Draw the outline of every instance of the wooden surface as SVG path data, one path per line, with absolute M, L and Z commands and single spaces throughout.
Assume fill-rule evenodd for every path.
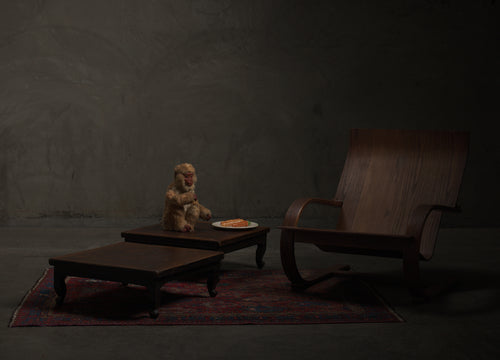
M 145 276 L 158 277 L 173 274 L 183 268 L 193 267 L 222 259 L 224 253 L 211 251 L 195 249 L 187 249 L 175 247 L 152 245 L 147 246 L 139 243 L 121 242 L 101 247 L 60 256 L 49 259 L 49 264 L 57 266 L 62 265 L 78 267 L 82 265 L 88 268 L 95 267 L 96 269 L 100 268 L 132 270 L 139 273 L 144 273 Z
M 158 316 L 158 311 L 161 301 L 160 287 L 167 281 L 195 273 L 200 273 L 207 276 L 207 285 L 210 296 L 216 296 L 215 287 L 218 281 L 220 262 L 224 256 L 223 252 L 175 247 L 139 244 L 139 243 L 120 242 L 115 244 L 55 257 L 49 259 L 49 264 L 54 265 L 54 285 L 58 298 L 58 304 L 62 303 L 66 294 L 65 277 L 73 276 L 121 282 L 125 284 L 132 283 L 146 286 L 152 298 L 150 314 L 153 318 Z
M 175 246 L 190 248 L 204 249 L 217 251 L 230 252 L 251 246 L 257 245 L 256 255 L 256 261 L 259 268 L 264 266 L 263 258 L 266 249 L 267 233 L 271 230 L 267 227 L 259 226 L 252 229 L 230 229 L 226 230 L 215 228 L 208 222 L 197 222 L 194 232 L 186 232 L 166 231 L 161 228 L 160 224 L 156 224 L 126 231 L 121 233 L 122 237 L 128 242 L 136 242 L 148 244 Z
M 188 232 L 166 231 L 161 228 L 160 224 L 156 224 L 126 231 L 122 232 L 121 236 L 127 239 L 143 238 L 146 237 L 167 240 L 171 239 L 183 242 L 187 244 L 205 244 L 207 247 L 216 248 L 227 246 L 241 241 L 248 238 L 252 238 L 258 235 L 266 234 L 270 229 L 266 227 L 259 226 L 253 229 L 233 230 L 226 230 L 215 228 L 208 222 L 198 222 L 194 232 Z
M 281 258 L 285 272 L 296 288 L 309 286 L 314 281 L 305 279 L 300 274 L 295 259 L 294 242 L 308 242 L 314 244 L 324 251 L 399 257 L 403 258 L 404 275 L 411 289 L 422 288 L 419 271 L 419 259 L 430 259 L 433 254 L 442 211 L 458 211 L 456 203 L 468 154 L 469 133 L 463 132 L 393 130 L 357 130 L 352 130 L 349 151 L 334 199 L 301 198 L 294 201 L 288 209 L 282 226 L 281 247 Z M 335 229 L 314 229 L 297 226 L 304 207 L 314 203 L 341 208 L 338 224 Z

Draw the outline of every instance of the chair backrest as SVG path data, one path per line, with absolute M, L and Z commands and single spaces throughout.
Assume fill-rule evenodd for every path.
M 421 204 L 437 204 L 455 207 L 467 157 L 469 138 L 469 134 L 465 132 L 456 132 L 413 130 L 353 129 L 350 135 L 350 146 L 336 195 L 336 199 L 344 200 L 337 229 L 351 231 L 401 235 L 405 233 L 410 215 L 415 207 Z M 440 212 L 434 211 L 427 220 L 422 237 L 420 253 L 426 260 L 432 256 L 441 218 Z

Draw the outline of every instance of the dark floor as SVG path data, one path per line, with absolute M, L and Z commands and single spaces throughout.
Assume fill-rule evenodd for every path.
M 309 246 L 298 246 L 301 266 L 310 268 L 326 266 L 338 261 L 350 263 L 355 270 L 377 274 L 368 280 L 406 321 L 402 323 L 319 325 L 168 326 L 7 328 L 10 318 L 21 299 L 48 266 L 48 257 L 121 241 L 120 232 L 128 227 L 106 228 L 0 228 L 0 359 L 156 359 L 160 358 L 183 359 L 442 359 L 500 359 L 500 241 L 500 229 L 442 229 L 434 258 L 429 262 L 423 263 L 423 275 L 428 279 L 437 280 L 450 276 L 460 279 L 457 287 L 447 294 L 426 303 L 415 303 L 401 284 L 401 264 L 400 260 L 353 256 L 339 256 L 323 253 Z M 254 247 L 227 254 L 223 262 L 223 268 L 254 267 Z M 273 228 L 268 237 L 268 248 L 265 258 L 267 268 L 281 268 L 279 253 L 279 231 Z M 274 226 L 279 224 L 262 221 L 263 225 Z

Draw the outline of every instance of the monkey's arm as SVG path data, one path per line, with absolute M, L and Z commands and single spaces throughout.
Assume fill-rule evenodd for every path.
M 196 195 L 192 192 L 188 192 L 180 194 L 172 190 L 168 190 L 166 194 L 166 198 L 171 202 L 175 203 L 176 205 L 181 206 L 191 203 L 195 200 Z
M 199 203 L 198 203 L 200 210 L 200 218 L 204 219 L 202 220 L 207 220 L 207 221 L 211 219 L 212 215 L 210 210 Z

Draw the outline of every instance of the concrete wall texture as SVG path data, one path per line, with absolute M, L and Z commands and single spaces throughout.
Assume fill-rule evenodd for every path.
M 499 2 L 492 0 L 331 0 L 327 1 L 265 0 L 109 0 L 20 0 L 0 2 L 0 225 L 38 224 L 49 218 L 64 224 L 75 219 L 99 219 L 105 222 L 115 219 L 160 218 L 165 190 L 173 177 L 173 167 L 180 162 L 192 162 L 198 170 L 198 198 L 218 217 L 281 217 L 294 198 L 306 196 L 333 197 L 346 155 L 349 128 L 414 128 L 467 130 L 471 132 L 471 153 L 460 196 L 463 212 L 443 219 L 449 226 L 493 226 L 499 224 L 500 147 L 494 125 L 499 118 L 498 100 L 499 78 Z

